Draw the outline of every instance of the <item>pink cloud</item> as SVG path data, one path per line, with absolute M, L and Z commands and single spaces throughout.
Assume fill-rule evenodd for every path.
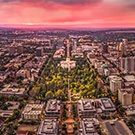
M 135 20 L 134 18 L 135 14 L 134 10 L 131 10 L 131 9 L 125 1 L 123 4 L 109 3 L 104 0 L 104 2 L 101 2 L 100 0 L 95 3 L 91 3 L 92 1 L 93 0 L 89 0 L 89 3 L 83 5 L 81 0 L 79 2 L 81 3 L 77 3 L 78 1 L 72 5 L 71 3 L 67 4 L 68 3 L 63 3 L 63 1 L 58 2 L 57 0 L 53 0 L 53 4 L 51 6 L 50 3 L 44 4 L 43 4 L 39 2 L 34 2 L 36 3 L 29 1 L 25 2 L 25 0 L 18 2 L 18 3 L 15 1 L 11 3 L 6 4 L 4 3 L 0 5 L 0 24 L 32 24 L 53 25 L 57 26 L 61 25 L 66 26 L 66 25 L 75 26 L 79 26 L 84 27 L 82 26 L 91 27 L 116 27 L 121 26 L 125 27 L 129 26 L 135 27 Z

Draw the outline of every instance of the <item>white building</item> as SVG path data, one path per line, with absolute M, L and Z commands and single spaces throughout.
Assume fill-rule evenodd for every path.
M 22 113 L 22 118 L 25 120 L 31 121 L 32 120 L 40 120 L 44 106 L 44 104 L 27 104 L 24 109 Z
M 76 61 L 69 61 L 71 60 L 67 58 L 67 60 L 65 61 L 61 61 L 60 63 L 62 68 L 69 68 L 70 69 L 76 67 Z
M 119 89 L 123 88 L 122 87 L 123 81 L 122 83 L 122 78 L 115 76 L 113 77 L 115 78 L 111 78 L 110 81 L 110 90 L 114 93 Z
M 26 70 L 19 70 L 16 74 L 17 77 L 22 76 L 20 77 L 27 78 L 25 77 L 29 78 L 30 76 L 30 71 Z
M 123 106 L 127 105 L 131 105 L 132 104 L 133 96 L 133 88 L 126 88 L 124 89 L 119 89 L 118 92 L 118 98 L 122 105 Z

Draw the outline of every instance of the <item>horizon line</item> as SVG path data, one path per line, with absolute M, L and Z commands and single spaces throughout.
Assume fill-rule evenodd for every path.
M 31 25 L 27 24 L 0 24 L 0 28 L 30 28 L 31 29 L 44 28 L 53 29 L 51 28 L 58 29 L 107 29 L 105 30 L 112 29 L 135 29 L 135 27 L 128 26 L 126 27 L 122 26 L 124 27 L 117 27 L 119 26 L 115 27 L 117 26 L 105 27 L 99 27 L 89 26 L 85 26 L 71 25 L 50 25 L 36 24 Z

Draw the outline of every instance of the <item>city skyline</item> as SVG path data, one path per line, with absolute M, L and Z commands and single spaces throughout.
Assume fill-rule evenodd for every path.
M 118 27 L 125 28 L 131 28 L 135 27 L 135 22 L 134 18 L 135 14 L 134 9 L 135 5 L 135 1 L 133 0 L 79 0 L 73 0 L 75 1 L 67 0 L 38 0 L 40 1 L 32 0 L 0 0 L 0 26 L 16 26 L 23 27 L 42 26 L 51 27 L 49 26 L 56 27 L 66 27 L 87 28 L 120 28 Z

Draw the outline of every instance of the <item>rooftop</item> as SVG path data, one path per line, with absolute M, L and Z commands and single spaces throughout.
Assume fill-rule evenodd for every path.
M 125 106 L 123 107 L 126 108 L 126 114 L 129 116 L 135 116 L 135 104 L 131 105 Z
M 38 133 L 36 134 L 41 135 L 49 135 L 47 134 L 52 135 L 57 135 L 58 133 L 58 127 L 59 123 L 58 123 L 57 119 L 44 119 L 41 123 L 39 129 L 38 128 Z
M 82 118 L 81 124 L 83 135 L 98 135 L 96 132 L 95 127 L 93 126 L 99 125 L 99 123 L 97 119 L 93 118 L 84 118 L 83 120 Z
M 133 134 L 123 121 L 113 120 L 107 120 L 103 122 L 103 128 L 104 128 L 110 133 L 108 134 L 115 135 L 133 135 Z
M 5 95 L 3 94 L 8 95 L 23 95 L 25 91 L 25 88 L 18 88 L 12 87 L 14 86 L 10 84 L 6 84 L 5 86 L 4 84 L 4 88 L 0 90 L 0 94 L 2 94 Z
M 92 105 L 90 100 L 88 99 L 82 99 L 78 101 L 79 109 L 82 111 L 91 111 L 91 110 L 95 111 L 95 109 Z
M 135 82 L 135 76 L 131 75 L 127 75 L 129 76 L 125 76 L 124 79 L 128 82 Z
M 22 113 L 24 115 L 26 114 L 31 115 L 35 115 L 33 114 L 37 115 L 40 115 L 41 114 L 44 107 L 44 104 L 27 104 L 24 109 Z
M 97 112 L 98 114 L 98 112 L 102 113 L 104 111 L 115 111 L 115 107 L 112 101 L 110 100 L 112 99 L 106 98 L 102 98 L 98 99 L 80 99 L 78 102 L 78 107 L 80 112 Z
M 51 99 L 47 102 L 46 111 L 48 113 L 54 112 L 58 113 L 60 109 L 60 101 L 55 99 Z

